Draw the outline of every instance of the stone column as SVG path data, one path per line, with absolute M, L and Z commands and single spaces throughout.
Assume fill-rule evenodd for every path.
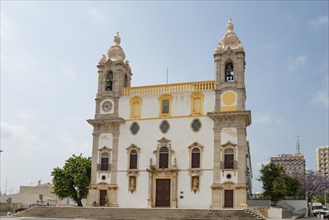
M 112 155 L 111 175 L 111 183 L 109 189 L 110 187 L 110 206 L 112 207 L 116 207 L 118 206 L 117 201 L 117 187 L 118 189 L 117 182 L 117 175 L 118 157 L 118 151 L 119 133 L 120 135 L 119 129 L 119 125 L 115 125 L 114 131 L 112 132 L 113 136 Z
M 247 144 L 246 141 L 246 130 L 245 126 L 240 124 L 237 129 L 238 137 L 238 176 L 237 189 L 235 190 L 237 199 L 236 198 L 235 206 L 236 208 L 243 209 L 247 207 L 247 181 L 246 174 L 247 176 L 246 151 Z
M 116 126 L 117 128 L 112 132 L 113 136 L 112 154 L 112 158 L 111 173 L 111 185 L 117 185 L 117 174 L 118 156 L 118 149 L 119 135 L 120 133 L 118 129 L 118 126 Z
M 98 153 L 99 135 L 100 135 L 99 130 L 97 127 L 94 127 L 93 136 L 92 159 L 91 172 L 91 180 L 89 188 L 89 190 L 87 198 L 87 206 L 93 206 L 91 205 L 95 202 L 98 203 L 98 194 L 96 178 L 97 176 L 97 167 Z
M 221 189 L 220 176 L 220 155 L 221 135 L 221 131 L 222 129 L 220 125 L 219 127 L 219 123 L 218 119 L 215 119 L 214 124 L 214 158 L 213 165 L 214 163 L 213 172 L 213 183 L 211 187 L 212 189 L 212 203 L 211 207 L 214 209 L 220 209 L 220 193 Z

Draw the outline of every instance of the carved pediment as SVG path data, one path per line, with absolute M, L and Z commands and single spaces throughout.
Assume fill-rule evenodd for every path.
M 112 150 L 104 145 L 103 147 L 98 149 L 98 151 L 110 151 Z
M 227 143 L 220 145 L 225 148 L 226 147 L 231 146 L 229 147 L 235 146 L 237 145 L 229 141 L 225 142 Z
M 161 139 L 157 141 L 158 143 L 165 144 L 170 142 L 170 140 L 169 140 L 164 137 L 161 138 Z

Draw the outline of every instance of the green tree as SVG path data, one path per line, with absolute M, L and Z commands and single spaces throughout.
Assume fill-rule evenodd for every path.
M 288 176 L 285 172 L 282 166 L 273 163 L 269 163 L 261 168 L 260 172 L 261 174 L 258 180 L 263 182 L 263 186 L 264 192 L 263 194 L 265 198 L 268 198 L 272 200 L 270 201 L 278 201 L 284 197 L 287 196 L 296 196 L 298 192 L 300 185 L 299 181 L 295 178 Z
M 65 163 L 63 168 L 54 168 L 51 174 L 53 177 L 54 192 L 58 197 L 62 199 L 67 197 L 72 199 L 76 202 L 78 206 L 83 206 L 81 200 L 87 197 L 88 193 L 88 187 L 90 183 L 91 169 L 91 157 L 86 158 L 81 155 L 79 156 L 72 155 Z

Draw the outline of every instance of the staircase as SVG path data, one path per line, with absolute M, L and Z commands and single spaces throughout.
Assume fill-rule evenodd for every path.
M 218 210 L 196 209 L 180 209 L 158 208 L 147 208 L 143 209 L 133 208 L 118 208 L 96 207 L 35 207 L 14 215 L 17 217 L 33 217 L 56 218 L 74 218 L 112 220 L 210 220 L 214 219 L 229 220 L 255 220 L 260 218 L 242 210 Z

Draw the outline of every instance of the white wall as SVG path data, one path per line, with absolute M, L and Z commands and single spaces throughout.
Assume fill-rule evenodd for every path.
M 126 121 L 126 123 L 120 126 L 120 130 L 118 164 L 118 201 L 119 207 L 147 207 L 148 183 L 148 173 L 146 170 L 149 166 L 151 157 L 154 165 L 156 162 L 156 155 L 152 152 L 157 149 L 158 142 L 157 141 L 164 137 L 171 141 L 171 149 L 174 151 L 171 162 L 173 162 L 175 157 L 177 161 L 177 168 L 180 170 L 178 176 L 178 207 L 183 208 L 210 208 L 211 202 L 211 189 L 210 187 L 213 182 L 213 176 L 212 172 L 213 166 L 213 120 L 206 116 L 198 118 L 202 122 L 202 126 L 199 132 L 194 132 L 191 128 L 191 123 L 194 117 L 186 118 L 166 118 L 170 125 L 168 132 L 164 134 L 160 131 L 159 126 L 163 119 L 145 120 L 136 120 L 140 127 L 139 132 L 134 136 L 130 131 L 130 127 L 133 121 Z M 191 191 L 190 180 L 187 169 L 190 169 L 190 161 L 189 146 L 195 142 L 203 146 L 201 162 L 202 169 L 209 169 L 204 171 L 200 177 L 200 191 L 196 193 Z M 132 143 L 141 149 L 139 157 L 138 166 L 140 171 L 137 180 L 137 185 L 136 192 L 130 193 L 128 189 L 128 178 L 127 174 L 128 162 L 128 158 L 127 149 Z M 184 192 L 183 199 L 179 199 L 181 190 Z M 202 203 L 195 203 L 196 199 L 202 201 Z
M 174 117 L 179 116 L 189 116 L 191 112 L 191 100 L 190 102 L 191 93 L 180 93 L 176 94 L 172 94 L 173 98 L 172 103 L 172 115 L 170 115 Z M 159 118 L 160 106 L 158 98 L 161 95 L 145 95 L 139 97 L 142 98 L 141 114 L 141 118 Z M 205 115 L 209 112 L 214 111 L 215 101 L 215 96 L 214 91 L 203 91 L 204 98 L 203 105 L 203 114 Z M 119 116 L 125 119 L 129 119 L 130 115 L 130 99 L 133 98 L 128 96 L 124 96 L 120 98 L 119 105 Z

